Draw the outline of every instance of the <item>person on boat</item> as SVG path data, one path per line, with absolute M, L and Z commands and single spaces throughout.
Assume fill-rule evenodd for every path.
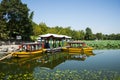
M 19 45 L 19 49 L 23 48 L 21 47 L 23 46 Z
M 17 50 L 21 51 L 22 50 L 22 46 L 20 45 L 19 45 Z
M 30 51 L 30 45 L 27 45 L 27 47 L 26 51 Z

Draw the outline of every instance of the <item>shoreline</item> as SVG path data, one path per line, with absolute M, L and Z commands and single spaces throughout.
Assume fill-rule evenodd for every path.
M 4 55 L 8 54 L 17 50 L 18 48 L 19 50 L 19 45 L 12 44 L 14 45 L 1 45 L 0 48 L 0 57 Z

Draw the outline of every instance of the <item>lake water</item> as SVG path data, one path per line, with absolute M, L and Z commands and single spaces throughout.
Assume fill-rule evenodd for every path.
M 72 55 L 68 55 L 67 53 L 58 53 L 51 55 L 52 54 L 44 55 L 40 55 L 35 57 L 27 58 L 19 58 L 7 59 L 0 62 L 0 80 L 4 79 L 5 80 L 12 80 L 16 79 L 20 80 L 25 79 L 42 80 L 50 80 L 54 79 L 56 80 L 60 79 L 62 80 L 66 79 L 73 80 L 82 79 L 87 80 L 92 79 L 96 80 L 100 79 L 111 80 L 120 80 L 120 50 L 95 50 L 92 52 L 96 55 L 90 55 L 86 57 L 82 56 L 82 58 L 80 55 L 76 54 Z

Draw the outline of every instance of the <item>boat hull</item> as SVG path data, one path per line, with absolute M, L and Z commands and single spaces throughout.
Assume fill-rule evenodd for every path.
M 68 52 L 68 48 L 66 47 L 62 47 L 62 51 L 64 52 Z
M 35 55 L 40 54 L 44 51 L 42 50 L 38 50 L 36 51 L 28 52 L 24 51 L 20 52 L 15 52 L 13 55 L 12 53 L 12 57 L 30 57 Z
M 92 47 L 88 47 L 86 48 L 64 48 L 63 51 L 68 51 L 70 53 L 75 53 L 88 52 L 92 52 L 93 50 L 93 48 Z

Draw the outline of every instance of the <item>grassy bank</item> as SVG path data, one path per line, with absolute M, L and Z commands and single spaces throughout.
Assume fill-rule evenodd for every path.
M 120 40 L 99 40 L 95 41 L 84 41 L 88 44 L 86 45 L 93 47 L 95 49 L 120 49 Z

